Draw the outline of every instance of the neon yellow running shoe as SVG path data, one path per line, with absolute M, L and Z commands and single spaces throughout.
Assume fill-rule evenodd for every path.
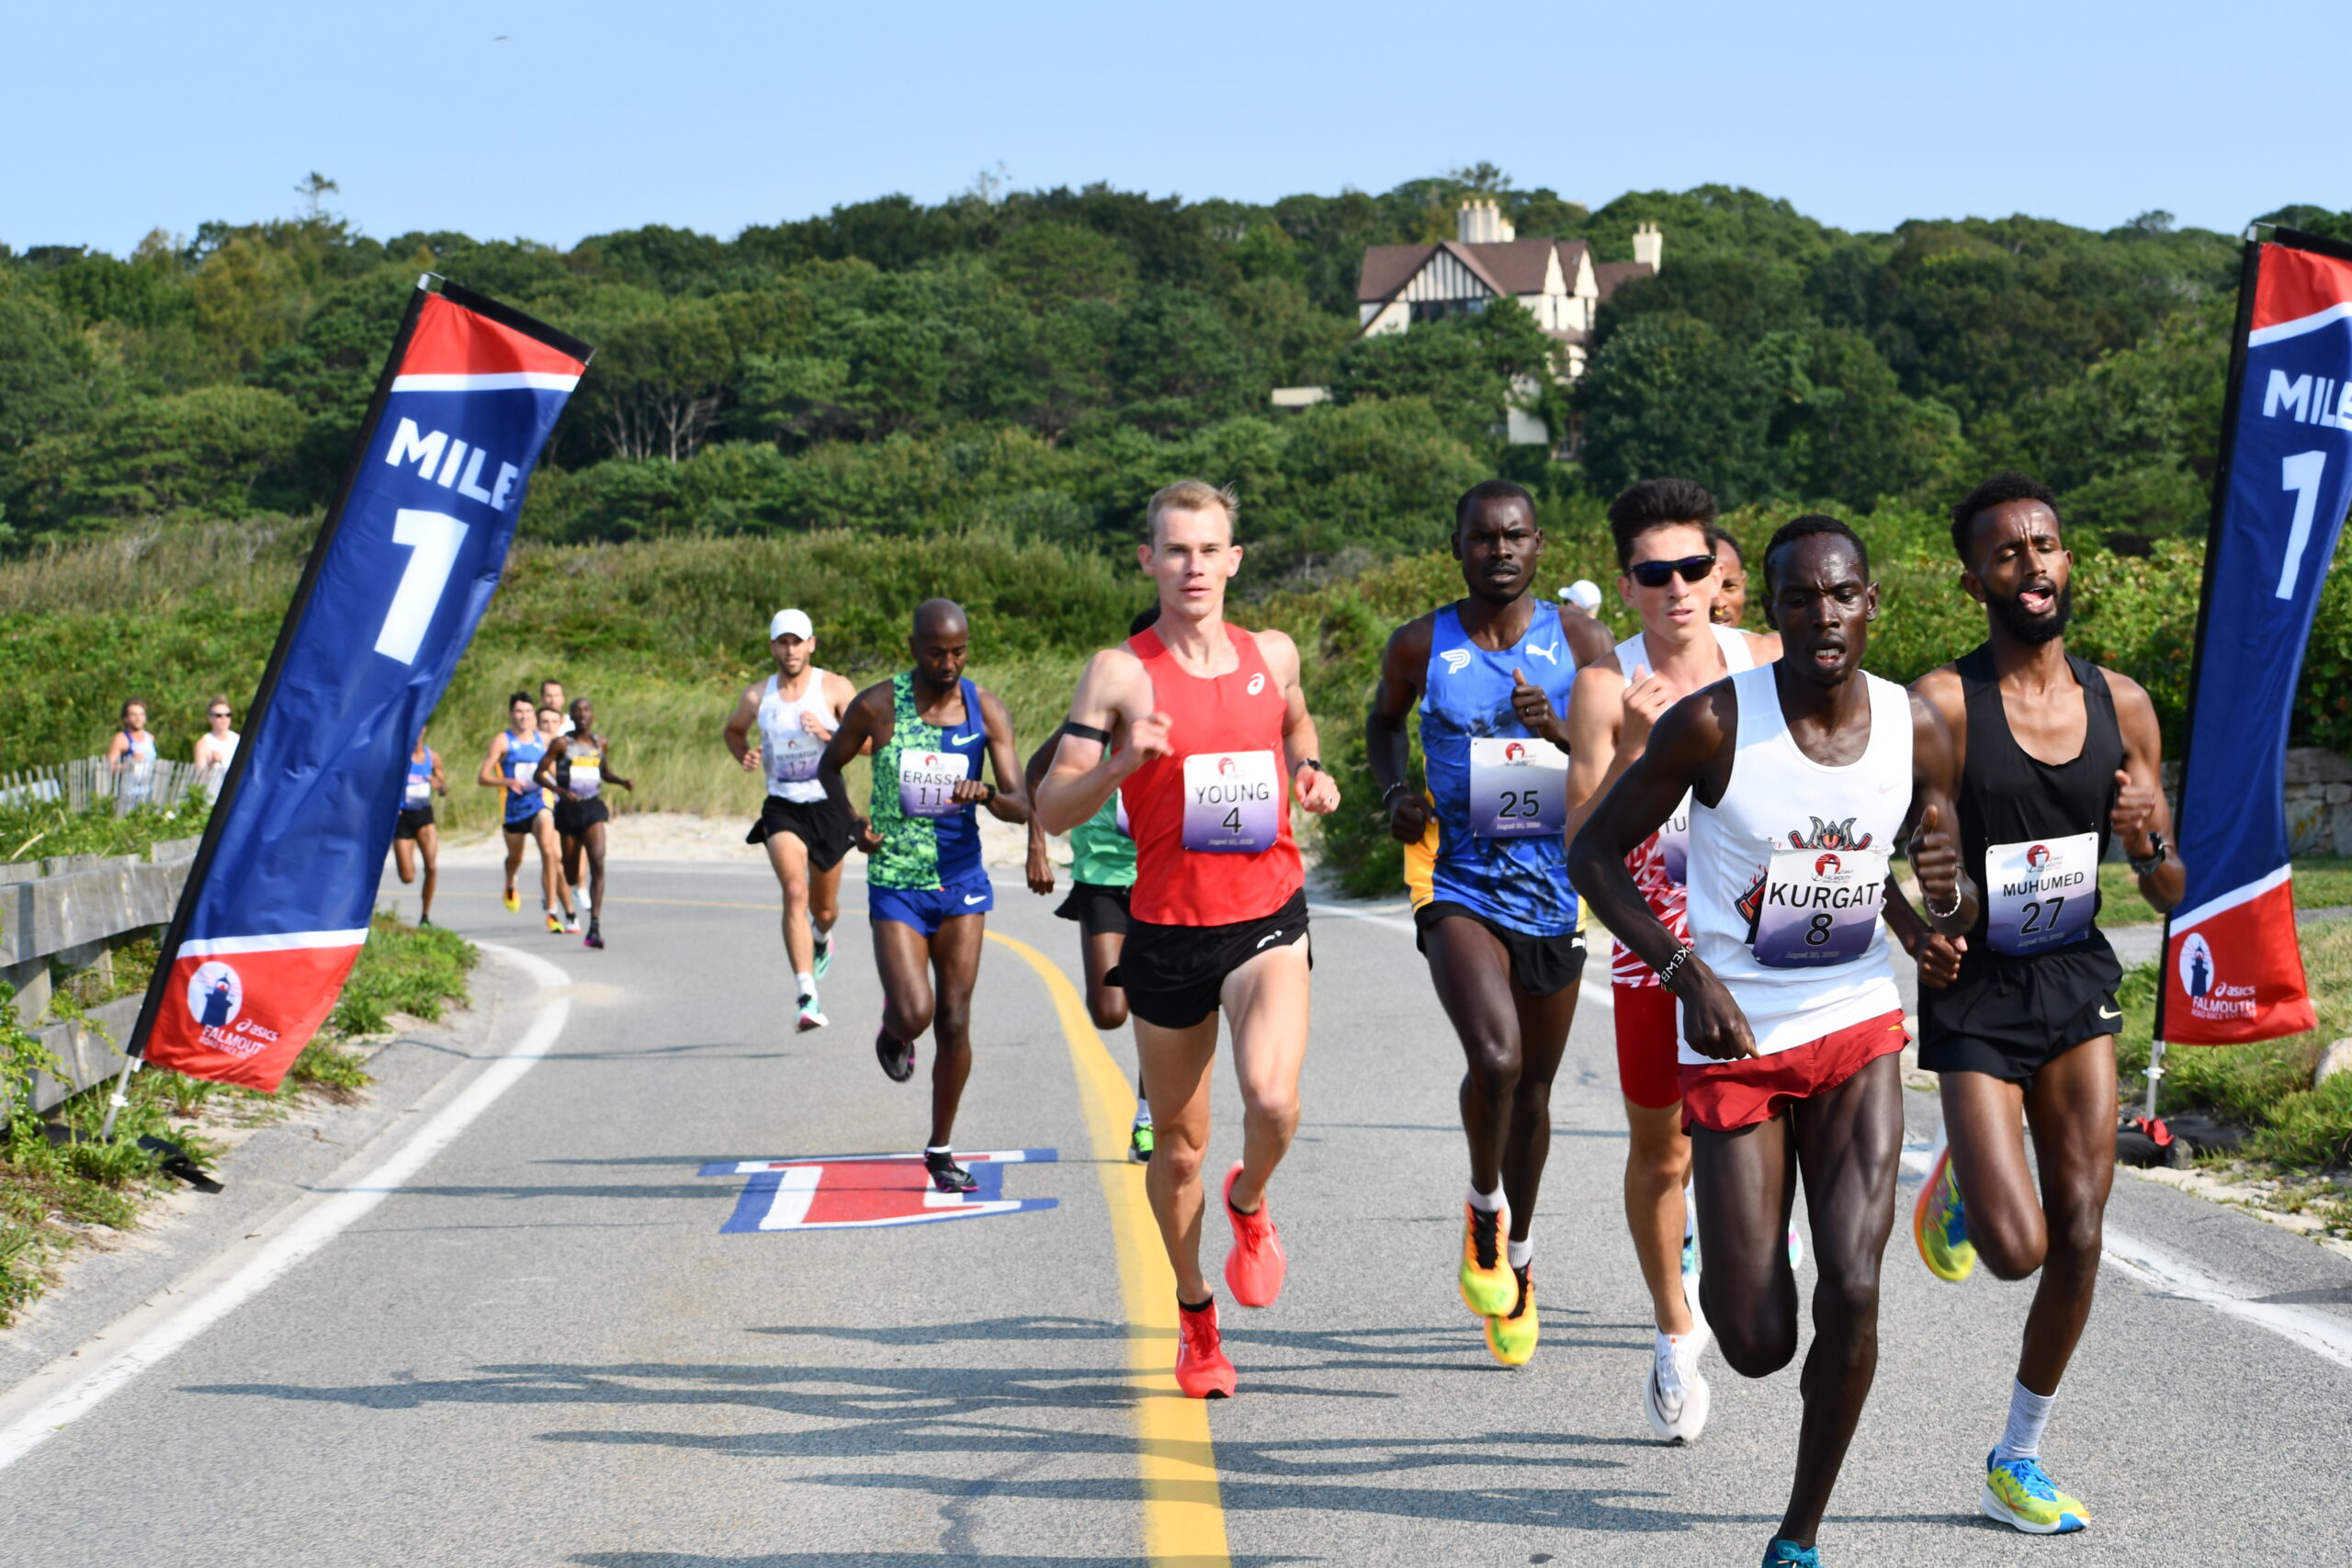
M 1530 1360 L 1537 1344 L 1541 1325 L 1529 1268 L 1513 1269 L 1517 1290 L 1514 1310 L 1507 1315 L 1487 1317 L 1485 1329 L 1487 1344 L 1495 1359 L 1507 1366 L 1520 1366 Z
M 519 911 L 520 905 L 518 893 L 514 886 L 510 884 L 505 888 L 503 895 L 503 902 L 505 908 L 511 912 Z
M 2038 1458 L 2028 1456 L 1998 1462 L 1988 1453 L 1986 1480 L 1980 1500 L 1980 1512 L 2020 1531 L 2034 1534 L 2071 1533 L 2087 1528 L 2091 1514 L 2081 1502 L 2056 1490 L 2041 1466 Z
M 1458 1278 L 1459 1294 L 1472 1314 L 1488 1318 L 1511 1313 L 1520 1292 L 1503 1251 L 1506 1211 L 1483 1211 L 1464 1201 L 1465 1216 Z
M 1955 1282 L 1965 1279 L 1973 1269 L 1977 1253 L 1967 1236 L 1964 1212 L 1948 1143 L 1939 1135 L 1931 1157 L 1928 1175 L 1915 1205 L 1914 1234 L 1918 1252 L 1928 1269 L 1939 1279 Z

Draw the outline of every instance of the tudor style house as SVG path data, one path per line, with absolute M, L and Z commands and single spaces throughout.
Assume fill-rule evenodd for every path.
M 1481 311 L 1494 299 L 1510 298 L 1530 311 L 1544 331 L 1562 343 L 1565 376 L 1571 380 L 1581 375 L 1597 307 L 1628 279 L 1657 273 L 1662 264 L 1662 234 L 1654 223 L 1637 225 L 1632 263 L 1596 263 L 1585 240 L 1519 239 L 1493 199 L 1467 198 L 1460 207 L 1458 240 L 1427 244 L 1372 246 L 1364 254 L 1358 291 L 1361 334 L 1402 333 L 1416 323 Z M 1540 421 L 1514 409 L 1506 417 L 1513 443 L 1549 443 Z

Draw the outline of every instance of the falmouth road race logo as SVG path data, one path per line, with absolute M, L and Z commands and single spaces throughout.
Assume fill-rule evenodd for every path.
M 2184 942 L 2179 959 L 2179 976 L 2184 990 L 2193 1000 L 2206 998 L 2213 992 L 2217 980 L 2211 946 L 2201 933 L 2191 932 Z
M 1505 747 L 1504 755 L 1506 762 L 1516 763 L 1524 761 L 1526 755 L 1526 750 L 1522 744 L 1517 741 L 1511 741 Z
M 242 1011 L 243 997 L 243 980 L 234 968 L 217 959 L 201 964 L 190 977 L 187 1000 L 192 1018 L 204 1029 L 226 1030 Z
M 2046 845 L 2036 843 L 2030 847 L 2025 857 L 2030 871 L 2039 873 L 2046 867 L 2051 858 L 2051 852 Z
M 1842 861 L 1836 853 L 1825 853 L 1816 858 L 1815 868 L 1816 876 L 1826 878 L 1837 876 L 1842 872 Z
M 1234 772 L 1237 765 L 1235 759 L 1229 756 L 1219 757 L 1217 764 L 1217 772 L 1220 776 L 1227 775 Z

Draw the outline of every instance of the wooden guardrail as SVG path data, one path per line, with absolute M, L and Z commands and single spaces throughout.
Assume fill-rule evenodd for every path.
M 195 786 L 217 783 L 192 764 L 166 759 L 126 759 L 118 764 L 103 757 L 89 757 L 14 773 L 0 773 L 0 806 L 56 802 L 66 804 L 75 812 L 89 810 L 96 803 L 111 802 L 118 817 L 143 805 L 168 810 L 181 804 Z
M 138 989 L 73 1017 L 51 1018 L 56 978 L 92 971 L 111 975 L 114 950 L 141 936 L 162 937 L 184 886 L 199 840 L 193 837 L 158 842 L 149 857 L 75 855 L 0 866 L 0 979 L 15 987 L 18 1018 L 61 1065 L 58 1073 L 41 1072 L 33 1085 L 33 1111 L 44 1111 L 118 1071 L 144 993 Z

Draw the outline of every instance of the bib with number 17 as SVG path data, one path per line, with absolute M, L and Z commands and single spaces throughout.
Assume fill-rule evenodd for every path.
M 1773 853 L 1760 891 L 1752 944 L 1758 964 L 1769 968 L 1802 968 L 1838 964 L 1862 957 L 1875 937 L 1888 871 L 1888 855 L 1876 851 L 1792 849 Z
M 1996 952 L 2020 956 L 2070 944 L 2084 938 L 2094 914 L 2098 840 L 2096 831 L 2078 835 L 1988 846 L 1985 856 L 1988 937 Z

